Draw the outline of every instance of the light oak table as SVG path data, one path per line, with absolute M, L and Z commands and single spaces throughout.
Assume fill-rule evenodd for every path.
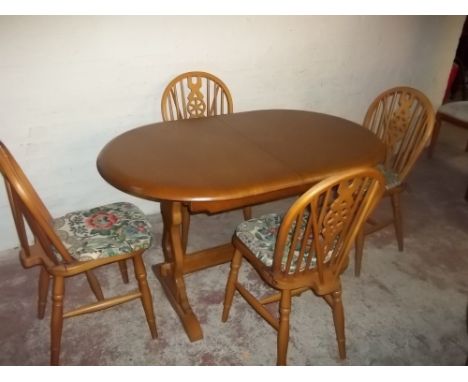
M 436 145 L 442 123 L 444 121 L 456 126 L 466 129 L 468 129 L 468 101 L 460 101 L 456 102 L 450 102 L 442 105 L 438 110 L 436 116 L 436 121 L 432 135 L 431 141 L 429 146 L 428 153 L 429 158 L 432 158 L 434 149 Z M 468 201 L 468 186 L 465 192 L 465 200 Z M 468 151 L 468 142 L 465 147 L 465 151 Z
M 97 160 L 97 168 L 103 178 L 114 187 L 135 196 L 160 202 L 164 225 L 162 244 L 165 259 L 163 263 L 153 266 L 153 270 L 160 281 L 170 302 L 178 314 L 191 341 L 196 341 L 203 337 L 201 326 L 189 303 L 184 280 L 185 274 L 230 261 L 233 253 L 232 245 L 228 244 L 190 254 L 184 253 L 181 237 L 182 221 L 182 206 L 186 205 L 193 212 L 215 213 L 253 205 L 301 194 L 317 182 L 337 172 L 357 166 L 373 166 L 385 159 L 385 147 L 370 131 L 353 122 L 334 116 L 312 112 L 292 110 L 260 110 L 206 118 L 157 123 L 133 129 L 113 139 L 101 151 Z
M 468 129 L 468 101 L 460 101 L 458 102 L 452 102 L 444 104 L 438 109 L 436 116 L 436 121 L 429 148 L 428 155 L 431 159 L 439 135 L 442 122 L 444 121 L 456 126 L 463 128 Z M 468 143 L 465 149 L 465 151 L 468 151 Z

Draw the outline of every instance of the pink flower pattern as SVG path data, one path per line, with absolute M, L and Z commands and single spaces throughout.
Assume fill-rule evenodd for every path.
M 90 228 L 103 229 L 109 229 L 117 223 L 119 219 L 116 215 L 111 212 L 99 211 L 84 220 L 85 225 Z

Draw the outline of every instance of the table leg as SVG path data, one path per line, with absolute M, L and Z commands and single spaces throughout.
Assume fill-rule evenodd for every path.
M 430 144 L 428 150 L 428 157 L 432 159 L 434 149 L 440 132 L 441 122 L 441 118 L 438 114 L 436 120 L 432 134 Z
M 154 265 L 152 268 L 156 276 L 159 280 L 171 304 L 179 316 L 190 340 L 193 342 L 204 338 L 200 324 L 189 303 L 183 277 L 185 252 L 183 246 L 181 235 L 182 215 L 182 204 L 179 202 L 161 202 L 161 210 L 164 224 L 162 244 L 165 259 L 165 263 Z

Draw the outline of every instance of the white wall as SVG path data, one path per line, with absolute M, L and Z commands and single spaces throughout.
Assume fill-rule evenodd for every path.
M 425 16 L 379 17 L 374 16 L 212 17 L 6 17 L 0 19 L 0 139 L 8 146 L 35 186 L 54 216 L 73 210 L 122 199 L 133 201 L 150 214 L 159 211 L 157 204 L 130 197 L 116 190 L 100 178 L 95 165 L 96 156 L 104 144 L 117 134 L 143 124 L 161 120 L 159 101 L 165 84 L 181 71 L 205 70 L 220 76 L 231 89 L 236 111 L 266 108 L 299 108 L 331 113 L 360 122 L 370 101 L 385 88 L 405 84 L 419 88 L 429 96 L 437 108 L 440 103 L 464 19 L 460 16 L 432 17 Z M 14 247 L 17 241 L 4 189 L 0 193 L 0 249 Z

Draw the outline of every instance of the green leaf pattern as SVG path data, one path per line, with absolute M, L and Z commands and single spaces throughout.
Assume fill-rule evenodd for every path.
M 387 190 L 391 189 L 400 185 L 401 183 L 400 179 L 398 174 L 392 170 L 387 168 L 385 168 L 385 166 L 381 164 L 380 164 L 375 167 L 382 173 L 383 177 L 384 175 Z
M 241 223 L 237 228 L 235 234 L 266 267 L 272 267 L 277 234 L 284 215 L 274 213 L 270 213 Z M 291 243 L 292 234 L 294 231 L 295 224 L 293 224 L 290 230 L 284 251 L 282 262 L 283 267 L 287 260 L 287 256 Z M 296 267 L 295 261 L 298 258 L 300 250 L 300 243 L 298 243 L 298 247 L 295 252 L 293 260 L 289 272 L 294 272 Z M 305 212 L 303 219 L 302 229 L 304 229 L 309 215 Z M 310 268 L 314 268 L 316 264 L 316 258 L 314 253 L 311 261 Z M 306 253 L 303 258 L 307 260 L 308 253 Z

